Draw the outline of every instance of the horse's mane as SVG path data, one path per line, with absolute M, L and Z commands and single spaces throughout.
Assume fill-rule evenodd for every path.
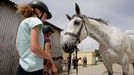
M 97 21 L 105 24 L 108 25 L 108 22 L 101 18 L 97 18 L 87 17 L 89 18 Z
M 87 17 L 94 20 L 95 20 L 104 24 L 108 25 L 108 22 L 101 18 L 97 18 Z M 81 19 L 82 17 L 82 16 L 86 16 L 84 15 L 80 16 L 82 15 L 80 15 L 76 14 L 71 17 L 74 18 L 76 16 L 80 17 Z

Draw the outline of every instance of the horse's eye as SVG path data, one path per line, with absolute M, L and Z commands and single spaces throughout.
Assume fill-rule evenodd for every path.
M 80 21 L 76 20 L 74 22 L 75 25 L 79 25 L 80 23 Z

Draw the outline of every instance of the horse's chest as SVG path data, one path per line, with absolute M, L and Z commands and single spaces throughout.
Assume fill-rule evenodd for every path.
M 108 50 L 107 53 L 108 53 L 108 57 L 111 59 L 117 59 L 117 58 L 119 55 L 115 52 L 111 50 Z
M 109 49 L 107 52 L 103 52 L 102 55 L 104 58 L 104 60 L 106 60 L 110 62 L 117 62 L 120 58 L 122 56 L 113 51 Z

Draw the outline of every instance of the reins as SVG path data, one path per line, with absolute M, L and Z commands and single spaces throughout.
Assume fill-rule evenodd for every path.
M 68 63 L 68 75 L 70 74 L 71 64 L 71 54 L 69 54 Z
M 78 47 L 76 51 L 75 49 L 76 53 L 75 51 L 76 55 L 76 75 L 78 75 L 78 55 L 77 57 L 78 51 Z M 69 54 L 68 65 L 68 75 L 70 74 L 71 64 L 71 54 Z
M 78 48 L 77 47 L 76 54 L 76 63 L 77 61 L 76 66 L 76 75 L 78 75 L 78 60 L 77 56 L 78 52 Z

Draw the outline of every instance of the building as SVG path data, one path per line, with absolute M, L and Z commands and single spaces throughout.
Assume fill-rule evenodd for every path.
M 92 65 L 96 64 L 96 53 L 94 51 L 88 52 L 86 52 L 78 51 L 77 58 L 81 58 L 78 62 L 78 64 L 81 64 L 79 65 L 83 64 L 83 60 L 82 62 L 84 56 L 88 57 L 87 58 L 87 64 Z M 64 53 L 63 52 L 63 56 L 65 60 L 66 60 L 69 55 L 70 54 Z M 75 54 L 74 52 L 73 54 Z M 73 55 L 72 56 L 73 58 Z
M 18 27 L 20 22 L 21 22 L 22 18 L 17 14 L 16 13 L 16 4 L 10 1 L 4 0 L 0 0 L 0 75 L 15 75 L 16 71 L 16 69 L 18 62 L 18 57 L 19 59 L 18 53 L 15 46 L 15 41 Z
M 16 69 L 18 65 L 19 56 L 15 46 L 15 43 L 17 31 L 20 23 L 23 19 L 20 15 L 16 13 L 16 8 L 17 4 L 16 4 L 10 0 L 0 0 L 0 75 L 15 75 L 16 73 Z M 53 57 L 58 57 L 62 55 L 62 53 L 60 45 L 60 36 L 62 29 L 59 28 L 48 22 L 44 24 L 49 25 L 55 30 L 55 32 L 52 36 L 52 51 Z
M 87 58 L 87 64 L 93 65 L 96 64 L 96 58 L 95 60 L 96 56 L 96 53 L 94 52 L 78 52 L 78 58 L 80 58 L 81 56 L 82 60 L 85 55 Z M 83 64 L 83 61 L 81 60 L 77 63 L 79 64 Z

